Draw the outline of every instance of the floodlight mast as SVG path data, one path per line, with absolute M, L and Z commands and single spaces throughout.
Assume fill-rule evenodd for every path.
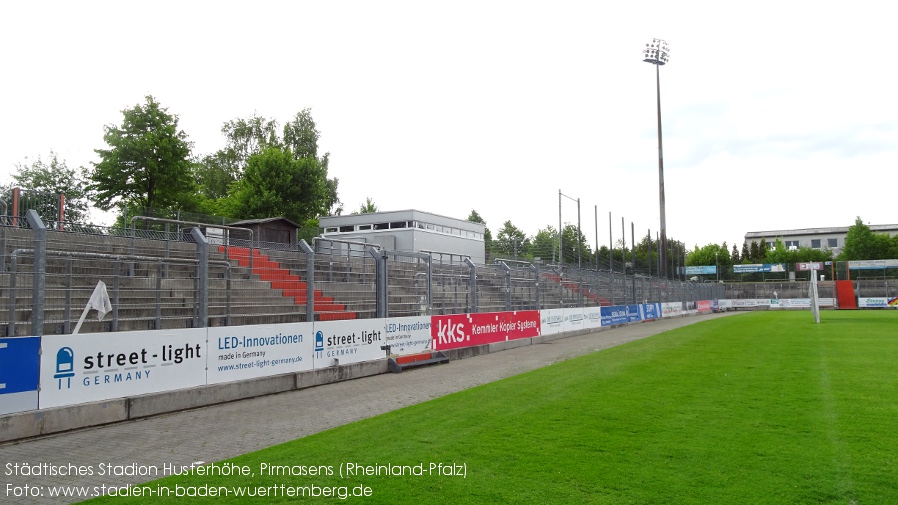
M 660 223 L 659 268 L 659 277 L 664 278 L 668 277 L 667 268 L 667 245 L 665 199 L 663 165 L 662 135 L 660 95 L 660 76 L 659 67 L 667 63 L 669 59 L 669 47 L 666 41 L 655 38 L 645 46 L 643 62 L 648 62 L 655 65 L 656 69 L 657 124 L 658 140 L 659 174 Z

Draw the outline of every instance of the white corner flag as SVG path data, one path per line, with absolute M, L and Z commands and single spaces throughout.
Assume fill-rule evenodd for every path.
M 112 310 L 111 302 L 107 292 L 106 286 L 103 281 L 98 281 L 96 286 L 84 309 L 80 318 L 72 334 L 78 334 L 81 326 L 88 313 L 92 309 L 97 309 L 98 321 L 102 321 L 107 313 Z

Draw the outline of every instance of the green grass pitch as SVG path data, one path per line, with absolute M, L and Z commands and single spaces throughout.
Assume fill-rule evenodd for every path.
M 898 504 L 898 311 L 826 311 L 817 325 L 808 312 L 764 311 L 711 320 L 585 356 L 246 455 L 230 461 L 253 469 L 251 477 L 180 476 L 155 482 L 147 486 L 245 487 L 251 494 L 268 485 L 264 496 L 191 499 L 198 502 L 254 503 L 503 504 L 507 503 L 634 504 Z M 263 475 L 261 464 L 289 466 L 294 474 L 303 465 L 331 467 L 335 476 Z M 383 464 L 430 469 L 430 464 L 445 464 L 440 475 L 384 475 Z M 339 496 L 289 497 L 284 486 L 314 486 Z M 185 498 L 102 498 L 99 503 L 181 503 Z M 345 464 L 374 465 L 373 475 L 336 476 Z M 371 496 L 352 497 L 357 486 L 365 486 Z

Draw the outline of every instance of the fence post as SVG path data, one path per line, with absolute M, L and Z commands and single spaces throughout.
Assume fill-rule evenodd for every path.
M 121 257 L 116 257 L 114 264 L 114 271 L 112 303 L 112 313 L 113 317 L 111 323 L 111 331 L 115 332 L 118 331 L 119 315 L 120 291 L 121 265 Z
M 160 260 L 156 265 L 156 276 L 155 311 L 155 324 L 154 329 L 158 330 L 163 328 L 162 327 L 161 321 L 162 317 L 161 302 L 162 280 L 164 268 L 165 268 L 167 268 L 167 261 L 165 267 L 163 267 L 163 263 Z
M 535 306 L 536 310 L 541 310 L 540 299 L 540 274 L 539 263 L 534 264 L 531 264 L 530 267 L 535 273 L 535 300 L 536 304 Z
M 32 298 L 32 316 L 31 333 L 35 336 L 42 336 L 43 332 L 45 289 L 47 229 L 34 209 L 27 211 L 26 218 L 34 233 L 33 240 L 34 256 Z
M 71 334 L 71 315 L 72 293 L 73 286 L 72 271 L 72 259 L 71 254 L 67 254 L 66 258 L 65 295 L 64 318 L 63 334 Z
M 471 301 L 471 306 L 469 312 L 472 313 L 476 313 L 478 310 L 477 292 L 476 275 L 476 266 L 470 259 L 466 257 L 463 261 L 470 267 Z
M 191 234 L 197 245 L 197 252 L 198 258 L 197 273 L 198 279 L 197 300 L 198 304 L 197 309 L 198 327 L 207 327 L 208 323 L 208 302 L 209 298 L 208 285 L 208 262 L 209 258 L 208 243 L 206 239 L 199 228 L 195 227 L 191 229 Z
M 301 239 L 299 245 L 302 250 L 306 255 L 306 322 L 314 322 L 314 265 L 315 253 L 311 246 L 303 239 Z
M 378 251 L 374 248 L 368 248 L 368 252 L 375 260 L 375 271 L 376 303 L 376 318 L 387 318 L 387 280 L 386 253 Z
M 511 270 L 509 266 L 504 262 L 500 261 L 499 264 L 505 271 L 504 280 L 505 278 L 505 311 L 511 311 Z
M 16 301 L 17 260 L 18 249 L 10 255 L 10 272 L 9 277 L 10 281 L 9 290 L 9 299 L 8 303 L 9 317 L 7 333 L 7 337 L 15 337 L 15 313 Z

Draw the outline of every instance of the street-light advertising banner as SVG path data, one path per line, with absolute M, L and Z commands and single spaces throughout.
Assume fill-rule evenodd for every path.
M 199 386 L 206 384 L 206 366 L 208 351 L 206 344 L 207 328 L 141 331 L 71 335 L 51 335 L 41 337 L 41 387 L 39 395 L 39 408 L 47 408 Z
M 385 318 L 372 319 L 314 322 L 314 368 L 325 368 L 330 366 L 382 359 L 386 358 L 386 350 L 382 347 L 386 345 L 385 330 Z
M 410 317 L 396 317 L 386 319 L 385 332 L 385 343 L 390 346 L 390 356 L 398 356 L 425 353 L 431 351 L 432 344 L 431 331 L 431 316 L 412 316 Z
M 220 327 L 208 328 L 208 339 L 210 350 L 208 363 L 207 380 L 209 384 L 248 379 L 313 369 L 313 323 L 301 323 Z
M 710 274 L 712 275 L 717 273 L 717 269 L 716 265 L 712 265 L 708 266 L 685 266 L 685 275 L 705 275 Z
M 548 335 L 560 333 L 563 331 L 564 321 L 564 309 L 558 308 L 556 309 L 546 309 L 540 310 L 541 322 L 540 334 L 544 335 Z
M 772 264 L 751 264 L 733 265 L 734 272 L 735 274 L 746 273 L 758 273 L 777 272 L 782 273 L 786 271 L 785 264 L 783 263 L 776 263 Z
M 886 297 L 858 297 L 858 306 L 864 308 L 898 308 L 898 297 L 894 297 L 890 298 Z
M 11 337 L 9 338 L 0 338 L 0 414 L 5 414 L 29 410 L 38 409 L 38 393 L 40 362 L 40 337 Z
M 435 350 L 444 350 L 481 345 L 516 339 L 540 336 L 540 311 L 527 311 L 484 313 L 454 315 L 432 316 L 431 336 L 434 342 L 433 346 Z

